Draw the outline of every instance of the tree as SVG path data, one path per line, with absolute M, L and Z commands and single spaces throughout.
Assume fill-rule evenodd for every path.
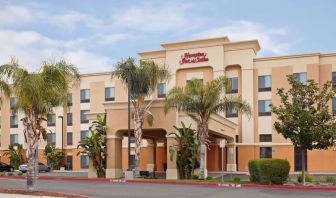
M 251 115 L 251 109 L 248 103 L 247 103 L 238 96 L 229 96 L 224 94 L 224 89 L 230 86 L 229 80 L 225 76 L 221 76 L 204 84 L 199 79 L 193 79 L 186 84 L 185 87 L 175 87 L 170 90 L 167 95 L 164 108 L 166 113 L 172 108 L 177 108 L 178 111 L 183 111 L 197 123 L 197 137 L 201 144 L 200 171 L 200 179 L 205 179 L 205 165 L 206 147 L 209 142 L 208 128 L 209 120 L 211 115 L 235 109 L 239 112 L 246 113 L 247 115 Z
M 4 156 L 8 156 L 10 160 L 10 164 L 16 169 L 18 169 L 20 165 L 24 162 L 23 153 L 23 148 L 22 144 L 18 144 L 17 146 L 17 150 L 13 145 L 8 145 L 8 149 L 4 151 Z
M 92 161 L 93 163 L 94 168 L 95 167 L 98 178 L 104 178 L 106 174 L 107 150 L 107 140 L 106 133 L 107 129 L 106 124 L 106 115 L 102 116 L 97 115 L 97 121 L 93 121 L 92 125 L 88 128 L 91 133 L 91 137 L 86 137 L 82 142 L 81 141 L 77 147 L 83 149 L 77 153 L 77 155 L 82 154 L 87 154 Z
M 62 164 L 63 157 L 64 157 L 62 152 L 57 150 L 55 146 L 50 144 L 47 144 L 45 147 L 43 154 L 47 159 L 48 165 L 52 164 L 52 169 L 60 169 L 60 168 Z
M 193 173 L 198 161 L 197 160 L 197 156 L 199 148 L 199 143 L 197 139 L 197 134 L 195 130 L 190 128 L 192 126 L 191 125 L 187 128 L 183 122 L 181 122 L 182 128 L 178 128 L 174 126 L 177 132 L 170 133 L 169 135 L 174 135 L 177 142 L 177 145 L 173 145 L 169 148 L 170 154 L 170 160 L 172 160 L 175 153 L 177 154 L 176 158 L 176 162 L 179 173 L 181 179 L 191 179 L 192 173 Z
M 153 101 L 151 98 L 147 103 L 145 100 L 146 97 L 151 95 L 157 87 L 158 83 L 163 82 L 169 80 L 170 76 L 168 69 L 164 66 L 159 66 L 152 61 L 144 61 L 142 59 L 138 65 L 133 58 L 129 58 L 125 60 L 118 63 L 112 73 L 112 77 L 121 80 L 125 86 L 130 86 L 131 103 L 132 103 L 134 110 L 134 119 L 135 155 L 135 168 L 136 176 L 139 176 L 140 166 L 140 148 L 142 139 L 143 129 L 143 125 L 145 117 L 146 117 L 149 124 L 152 125 L 153 121 L 153 116 L 150 110 Z M 128 79 L 128 69 L 130 72 L 130 79 Z
M 41 67 L 38 71 L 32 72 L 23 67 L 14 59 L 7 64 L 5 64 L 0 66 L 0 89 L 3 93 L 1 97 L 9 97 L 12 95 L 16 97 L 17 101 L 13 108 L 14 112 L 19 111 L 25 114 L 21 120 L 24 127 L 23 131 L 27 152 L 28 165 L 27 176 L 27 191 L 36 191 L 35 183 L 36 181 L 36 151 L 38 148 L 38 142 L 42 136 L 45 141 L 47 136 L 46 129 L 43 125 L 44 122 L 48 113 L 52 113 L 54 107 L 64 105 L 67 100 L 67 94 L 72 86 L 77 84 L 81 78 L 76 67 L 62 60 L 58 62 L 43 62 Z
M 291 74 L 287 76 L 290 88 L 287 92 L 282 88 L 277 90 L 277 94 L 280 98 L 281 104 L 278 106 L 271 105 L 272 111 L 277 117 L 277 120 L 274 124 L 276 131 L 284 136 L 284 138 L 291 140 L 294 146 L 301 148 L 302 158 L 302 171 L 303 185 L 305 185 L 305 154 L 306 150 L 319 149 L 326 149 L 335 143 L 335 130 L 336 132 L 335 118 L 328 103 L 334 97 L 335 93 L 332 87 L 332 82 L 327 82 L 320 87 L 314 80 L 308 80 L 307 85 L 297 81 Z

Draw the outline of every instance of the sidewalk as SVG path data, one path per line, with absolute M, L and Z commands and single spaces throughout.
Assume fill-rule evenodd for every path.
M 54 198 L 56 197 L 44 196 L 40 196 L 26 195 L 16 194 L 12 194 L 0 193 L 0 198 L 10 198 L 8 197 L 13 198 Z

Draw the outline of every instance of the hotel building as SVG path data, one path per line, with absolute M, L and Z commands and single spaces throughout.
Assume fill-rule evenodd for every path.
M 229 93 L 222 94 L 239 95 L 250 104 L 253 111 L 252 119 L 234 111 L 212 116 L 209 125 L 211 143 L 207 153 L 207 168 L 208 172 L 221 170 L 221 151 L 218 144 L 221 139 L 226 139 L 227 143 L 224 156 L 225 171 L 248 171 L 248 160 L 262 158 L 280 158 L 287 159 L 291 165 L 291 171 L 299 171 L 301 163 L 301 154 L 290 142 L 277 133 L 273 127 L 275 116 L 270 112 L 269 104 L 279 105 L 280 100 L 276 93 L 278 88 L 289 88 L 286 76 L 292 74 L 303 83 L 308 79 L 312 79 L 321 84 L 332 80 L 336 81 L 336 53 L 332 54 L 310 53 L 269 57 L 258 57 L 257 53 L 261 49 L 257 40 L 251 40 L 231 42 L 228 37 L 214 38 L 161 44 L 162 50 L 140 52 L 139 56 L 144 60 L 151 60 L 160 65 L 166 65 L 172 74 L 171 79 L 167 82 L 162 82 L 158 85 L 158 89 L 148 98 L 155 99 L 151 111 L 154 116 L 154 122 L 151 127 L 144 123 L 144 131 L 141 155 L 141 170 L 153 169 L 166 173 L 167 178 L 172 179 L 177 178 L 176 161 L 169 158 L 169 147 L 175 144 L 174 139 L 168 134 L 174 130 L 173 125 L 180 126 L 181 120 L 195 128 L 196 124 L 184 113 L 173 110 L 165 115 L 163 108 L 166 92 L 174 86 L 184 86 L 189 79 L 196 78 L 200 79 L 205 83 L 221 75 L 225 75 L 231 80 L 232 88 Z M 78 155 L 77 145 L 80 140 L 89 135 L 88 127 L 96 116 L 106 113 L 107 117 L 108 156 L 107 169 L 107 177 L 114 178 L 119 178 L 127 168 L 127 93 L 125 88 L 118 79 L 111 79 L 111 73 L 95 73 L 82 75 L 81 85 L 74 88 L 69 96 L 69 107 L 63 108 L 55 108 L 55 114 L 48 115 L 48 142 L 61 149 L 63 142 L 67 162 L 73 170 L 88 168 L 89 164 L 88 156 Z M 14 97 L 2 101 L 1 108 L 1 151 L 5 150 L 9 144 L 23 143 L 22 125 L 19 121 L 22 115 L 11 115 L 10 107 L 15 101 Z M 307 152 L 307 171 L 312 172 L 336 172 L 336 146 L 325 150 L 313 150 Z M 46 142 L 41 141 L 39 147 L 40 160 L 45 161 L 42 155 Z M 334 104 L 330 103 L 332 110 L 336 111 L 336 99 Z M 1 161 L 8 162 L 7 157 L 1 156 Z M 62 119 L 58 117 L 63 115 L 63 136 L 62 133 Z M 134 158 L 134 149 L 131 153 Z

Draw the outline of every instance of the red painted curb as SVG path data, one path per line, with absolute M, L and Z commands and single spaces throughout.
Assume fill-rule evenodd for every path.
M 59 177 L 55 177 L 39 176 L 38 179 L 43 180 L 50 180 L 71 181 L 75 181 L 96 182 L 100 182 L 123 183 L 133 183 L 156 184 L 161 184 L 180 185 L 199 186 L 220 187 L 243 188 L 261 188 L 272 189 L 295 190 L 315 190 L 322 191 L 320 190 L 332 191 L 336 191 L 336 187 L 320 187 L 298 186 L 291 186 L 273 185 L 269 185 L 247 184 L 233 184 L 204 182 L 197 182 L 187 181 L 183 182 L 179 181 L 166 181 L 144 180 L 131 180 L 119 179 L 97 178 L 73 178 Z M 24 176 L 1 176 L 0 178 L 25 179 L 27 178 Z

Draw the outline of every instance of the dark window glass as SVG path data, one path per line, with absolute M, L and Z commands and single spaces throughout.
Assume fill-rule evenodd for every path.
M 106 87 L 105 90 L 105 101 L 114 101 L 115 99 L 115 88 L 113 87 Z
M 272 158 L 272 147 L 260 147 L 260 158 Z
M 10 100 L 10 108 L 13 109 L 13 108 L 16 104 L 16 98 L 15 97 L 11 97 Z
M 166 96 L 166 83 L 159 83 L 158 86 L 158 98 L 165 98 Z
M 69 93 L 67 97 L 67 104 L 68 106 L 72 106 L 72 93 Z
M 261 134 L 260 137 L 260 142 L 272 142 L 272 134 Z
M 71 132 L 67 132 L 67 145 L 69 146 L 73 144 L 73 133 Z
M 228 93 L 238 93 L 238 78 L 236 77 L 231 78 L 229 79 L 230 81 L 231 87 L 225 92 Z
M 10 117 L 10 127 L 13 128 L 18 128 L 18 116 L 17 115 L 13 115 L 11 116 Z
M 55 126 L 56 122 L 56 115 L 54 114 L 48 114 L 47 117 L 47 126 Z
M 90 90 L 88 89 L 81 89 L 80 92 L 80 97 L 81 103 L 86 103 L 90 102 Z
M 230 110 L 226 111 L 226 116 L 227 118 L 238 117 L 238 113 L 236 109 L 235 108 L 231 108 L 233 109 L 228 109 Z
M 270 91 L 271 91 L 272 77 L 271 75 L 266 75 L 264 76 L 259 76 L 258 79 L 258 88 L 259 92 Z
M 258 110 L 259 116 L 270 116 L 271 114 L 271 110 L 270 106 L 271 104 L 271 100 L 259 100 L 258 103 Z
M 10 134 L 10 145 L 15 146 L 19 145 L 18 144 L 18 134 Z
M 87 130 L 84 130 L 80 131 L 80 141 L 82 141 L 87 137 L 89 137 L 89 131 Z
M 236 135 L 235 138 L 236 143 L 239 143 L 239 135 Z
M 47 136 L 47 144 L 54 145 L 56 145 L 56 133 L 48 133 Z
M 81 168 L 84 169 L 88 168 L 89 166 L 89 156 L 87 155 L 81 155 Z
M 305 85 L 306 85 L 307 81 L 307 73 L 305 72 L 301 72 L 303 73 L 294 73 L 293 76 L 296 81 L 300 82 Z
M 80 113 L 81 123 L 89 123 L 89 121 L 86 114 L 87 112 L 88 114 L 89 110 L 81 110 Z
M 67 126 L 72 126 L 73 122 L 72 113 L 67 113 Z

